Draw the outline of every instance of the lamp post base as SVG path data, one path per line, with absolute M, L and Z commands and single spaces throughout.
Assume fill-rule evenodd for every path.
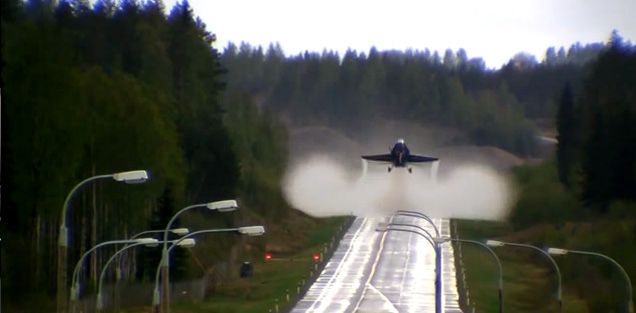
M 58 268 L 57 291 L 57 313 L 67 313 L 68 307 L 67 281 L 67 247 L 62 245 L 58 245 Z
M 169 267 L 165 266 L 161 268 L 163 278 L 161 284 L 162 282 L 162 290 L 160 299 L 161 305 L 161 313 L 169 313 Z

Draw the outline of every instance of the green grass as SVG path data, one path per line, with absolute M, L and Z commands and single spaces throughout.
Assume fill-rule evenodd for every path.
M 303 245 L 309 247 L 315 247 L 331 241 L 332 237 L 336 234 L 339 229 L 345 222 L 345 218 L 341 217 L 336 218 L 332 218 L 333 221 L 322 226 L 310 233 L 308 237 L 305 241 Z
M 470 309 L 475 308 L 475 312 L 498 312 L 498 279 L 499 271 L 495 261 L 491 254 L 482 247 L 471 243 L 461 243 L 461 248 L 458 243 L 454 245 L 456 256 L 459 260 L 460 251 L 465 273 L 466 285 L 469 297 L 468 307 L 465 306 L 466 300 L 464 297 L 463 310 L 470 313 Z M 486 238 L 493 238 L 507 232 L 507 228 L 505 224 L 482 221 L 460 220 L 454 220 L 457 224 L 457 231 L 456 238 L 482 241 Z M 458 272 L 458 276 L 461 280 L 461 265 L 457 264 Z M 460 281 L 458 285 L 463 289 L 463 282 Z M 504 302 L 506 300 L 507 294 L 504 292 Z
M 509 242 L 528 243 L 541 248 L 549 246 L 599 252 L 614 258 L 630 273 L 636 272 L 635 236 L 636 232 L 636 222 L 632 218 L 621 220 L 602 220 L 592 223 L 567 223 L 561 227 L 550 225 L 539 225 L 516 232 L 506 223 L 456 220 L 459 238 L 479 240 L 490 239 L 498 239 Z M 557 312 L 555 297 L 556 287 L 556 276 L 548 260 L 537 252 L 529 249 L 510 247 L 493 248 L 500 259 L 503 267 L 504 312 Z M 616 311 L 624 296 L 624 282 L 614 267 L 602 260 L 574 255 L 554 257 L 562 273 L 563 312 L 570 313 L 605 312 Z M 498 271 L 492 258 L 483 248 L 464 244 L 461 250 L 470 300 L 474 303 L 476 312 L 497 312 L 497 283 Z M 461 280 L 461 268 L 458 266 L 458 276 Z M 463 287 L 460 279 L 459 286 Z
M 502 263 L 503 273 L 503 304 L 504 312 L 551 312 L 556 306 L 556 302 L 552 297 L 556 291 L 556 287 L 550 279 L 550 267 L 530 251 L 524 251 L 517 248 L 503 247 L 493 248 Z M 475 312 L 498 312 L 498 283 L 499 271 L 495 260 L 490 253 L 480 246 L 469 244 L 463 244 L 461 250 L 466 276 L 467 287 L 471 304 L 469 308 L 475 308 Z M 484 221 L 471 221 L 457 220 L 458 238 L 482 241 L 486 239 L 493 239 L 510 233 L 511 227 L 505 223 L 500 223 Z M 577 312 L 567 310 L 563 312 Z
M 230 313 L 235 312 L 245 313 L 274 311 L 277 298 L 281 312 L 291 304 L 286 299 L 287 289 L 289 293 L 291 302 L 297 297 L 297 288 L 303 279 L 307 280 L 310 270 L 314 268 L 315 263 L 312 259 L 313 254 L 322 250 L 325 244 L 329 244 L 340 228 L 346 221 L 345 217 L 322 219 L 308 234 L 305 238 L 296 240 L 302 240 L 301 248 L 291 253 L 286 253 L 284 260 L 279 260 L 254 262 L 254 277 L 250 279 L 241 279 L 221 287 L 215 295 L 203 301 L 192 303 L 193 302 L 171 303 L 171 312 L 180 313 L 209 312 Z

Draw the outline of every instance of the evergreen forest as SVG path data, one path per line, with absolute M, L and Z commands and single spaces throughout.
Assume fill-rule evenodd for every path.
M 79 181 L 95 175 L 141 169 L 149 171 L 150 179 L 146 184 L 126 185 L 107 180 L 91 184 L 71 203 L 69 260 L 75 260 L 96 243 L 131 236 L 143 230 L 162 228 L 176 211 L 190 204 L 237 198 L 242 206 L 238 214 L 200 217 L 223 227 L 284 219 L 291 211 L 279 187 L 287 165 L 289 129 L 302 126 L 327 126 L 349 135 L 387 119 L 461 130 L 472 144 L 498 147 L 524 158 L 536 158 L 539 130 L 555 126 L 559 143 L 556 155 L 559 182 L 591 214 L 605 214 L 613 202 L 632 203 L 636 200 L 636 47 L 622 39 L 615 30 L 606 43 L 574 44 L 569 47 L 547 47 L 544 60 L 521 52 L 499 69 L 487 68 L 481 58 L 468 58 L 466 50 L 348 51 L 342 56 L 332 51 L 308 52 L 288 57 L 276 42 L 266 48 L 232 43 L 221 49 L 215 45 L 216 38 L 185 0 L 167 9 L 161 0 L 61 0 L 5 0 L 1 1 L 2 87 L 2 179 L 3 183 L 2 258 L 4 301 L 19 307 L 33 300 L 54 301 L 56 289 L 56 251 L 61 209 L 67 194 Z M 158 264 L 159 253 L 139 253 L 137 262 L 128 263 L 124 275 L 142 281 L 154 276 L 143 264 Z M 94 284 L 100 266 L 109 254 L 93 256 L 82 274 Z M 177 254 L 172 276 L 176 279 L 189 275 L 186 263 Z M 232 249 L 240 242 L 234 237 L 213 242 L 217 251 Z M 534 220 L 520 213 L 521 228 Z M 223 253 L 209 256 L 224 261 Z

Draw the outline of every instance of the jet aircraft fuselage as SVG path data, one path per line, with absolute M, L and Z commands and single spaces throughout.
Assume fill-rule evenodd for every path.
M 386 162 L 391 164 L 388 168 L 389 173 L 393 167 L 399 167 L 408 168 L 409 172 L 412 172 L 412 169 L 409 165 L 409 163 L 416 163 L 433 162 L 439 160 L 438 158 L 427 156 L 419 155 L 415 155 L 411 154 L 409 148 L 405 143 L 403 139 L 399 139 L 390 150 L 390 154 L 374 155 L 368 155 L 362 156 L 363 159 L 371 161 L 382 162 Z

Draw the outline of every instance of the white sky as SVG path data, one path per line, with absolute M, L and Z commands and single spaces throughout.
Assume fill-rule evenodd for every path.
M 230 41 L 238 44 L 242 41 L 265 48 L 272 42 L 279 42 L 286 55 L 295 55 L 306 50 L 320 52 L 324 49 L 338 51 L 342 57 L 348 48 L 367 53 L 373 45 L 379 50 L 428 49 L 439 52 L 441 57 L 447 48 L 457 51 L 460 47 L 466 50 L 469 58 L 482 57 L 490 68 L 498 68 L 518 52 L 529 52 L 542 61 L 547 46 L 567 47 L 578 41 L 582 44 L 605 41 L 613 29 L 617 29 L 624 39 L 636 44 L 636 0 L 392 0 L 331 0 L 315 1 L 291 0 L 189 0 L 194 12 L 206 23 L 207 29 L 218 36 L 216 46 L 221 52 Z M 177 0 L 164 0 L 169 11 Z

